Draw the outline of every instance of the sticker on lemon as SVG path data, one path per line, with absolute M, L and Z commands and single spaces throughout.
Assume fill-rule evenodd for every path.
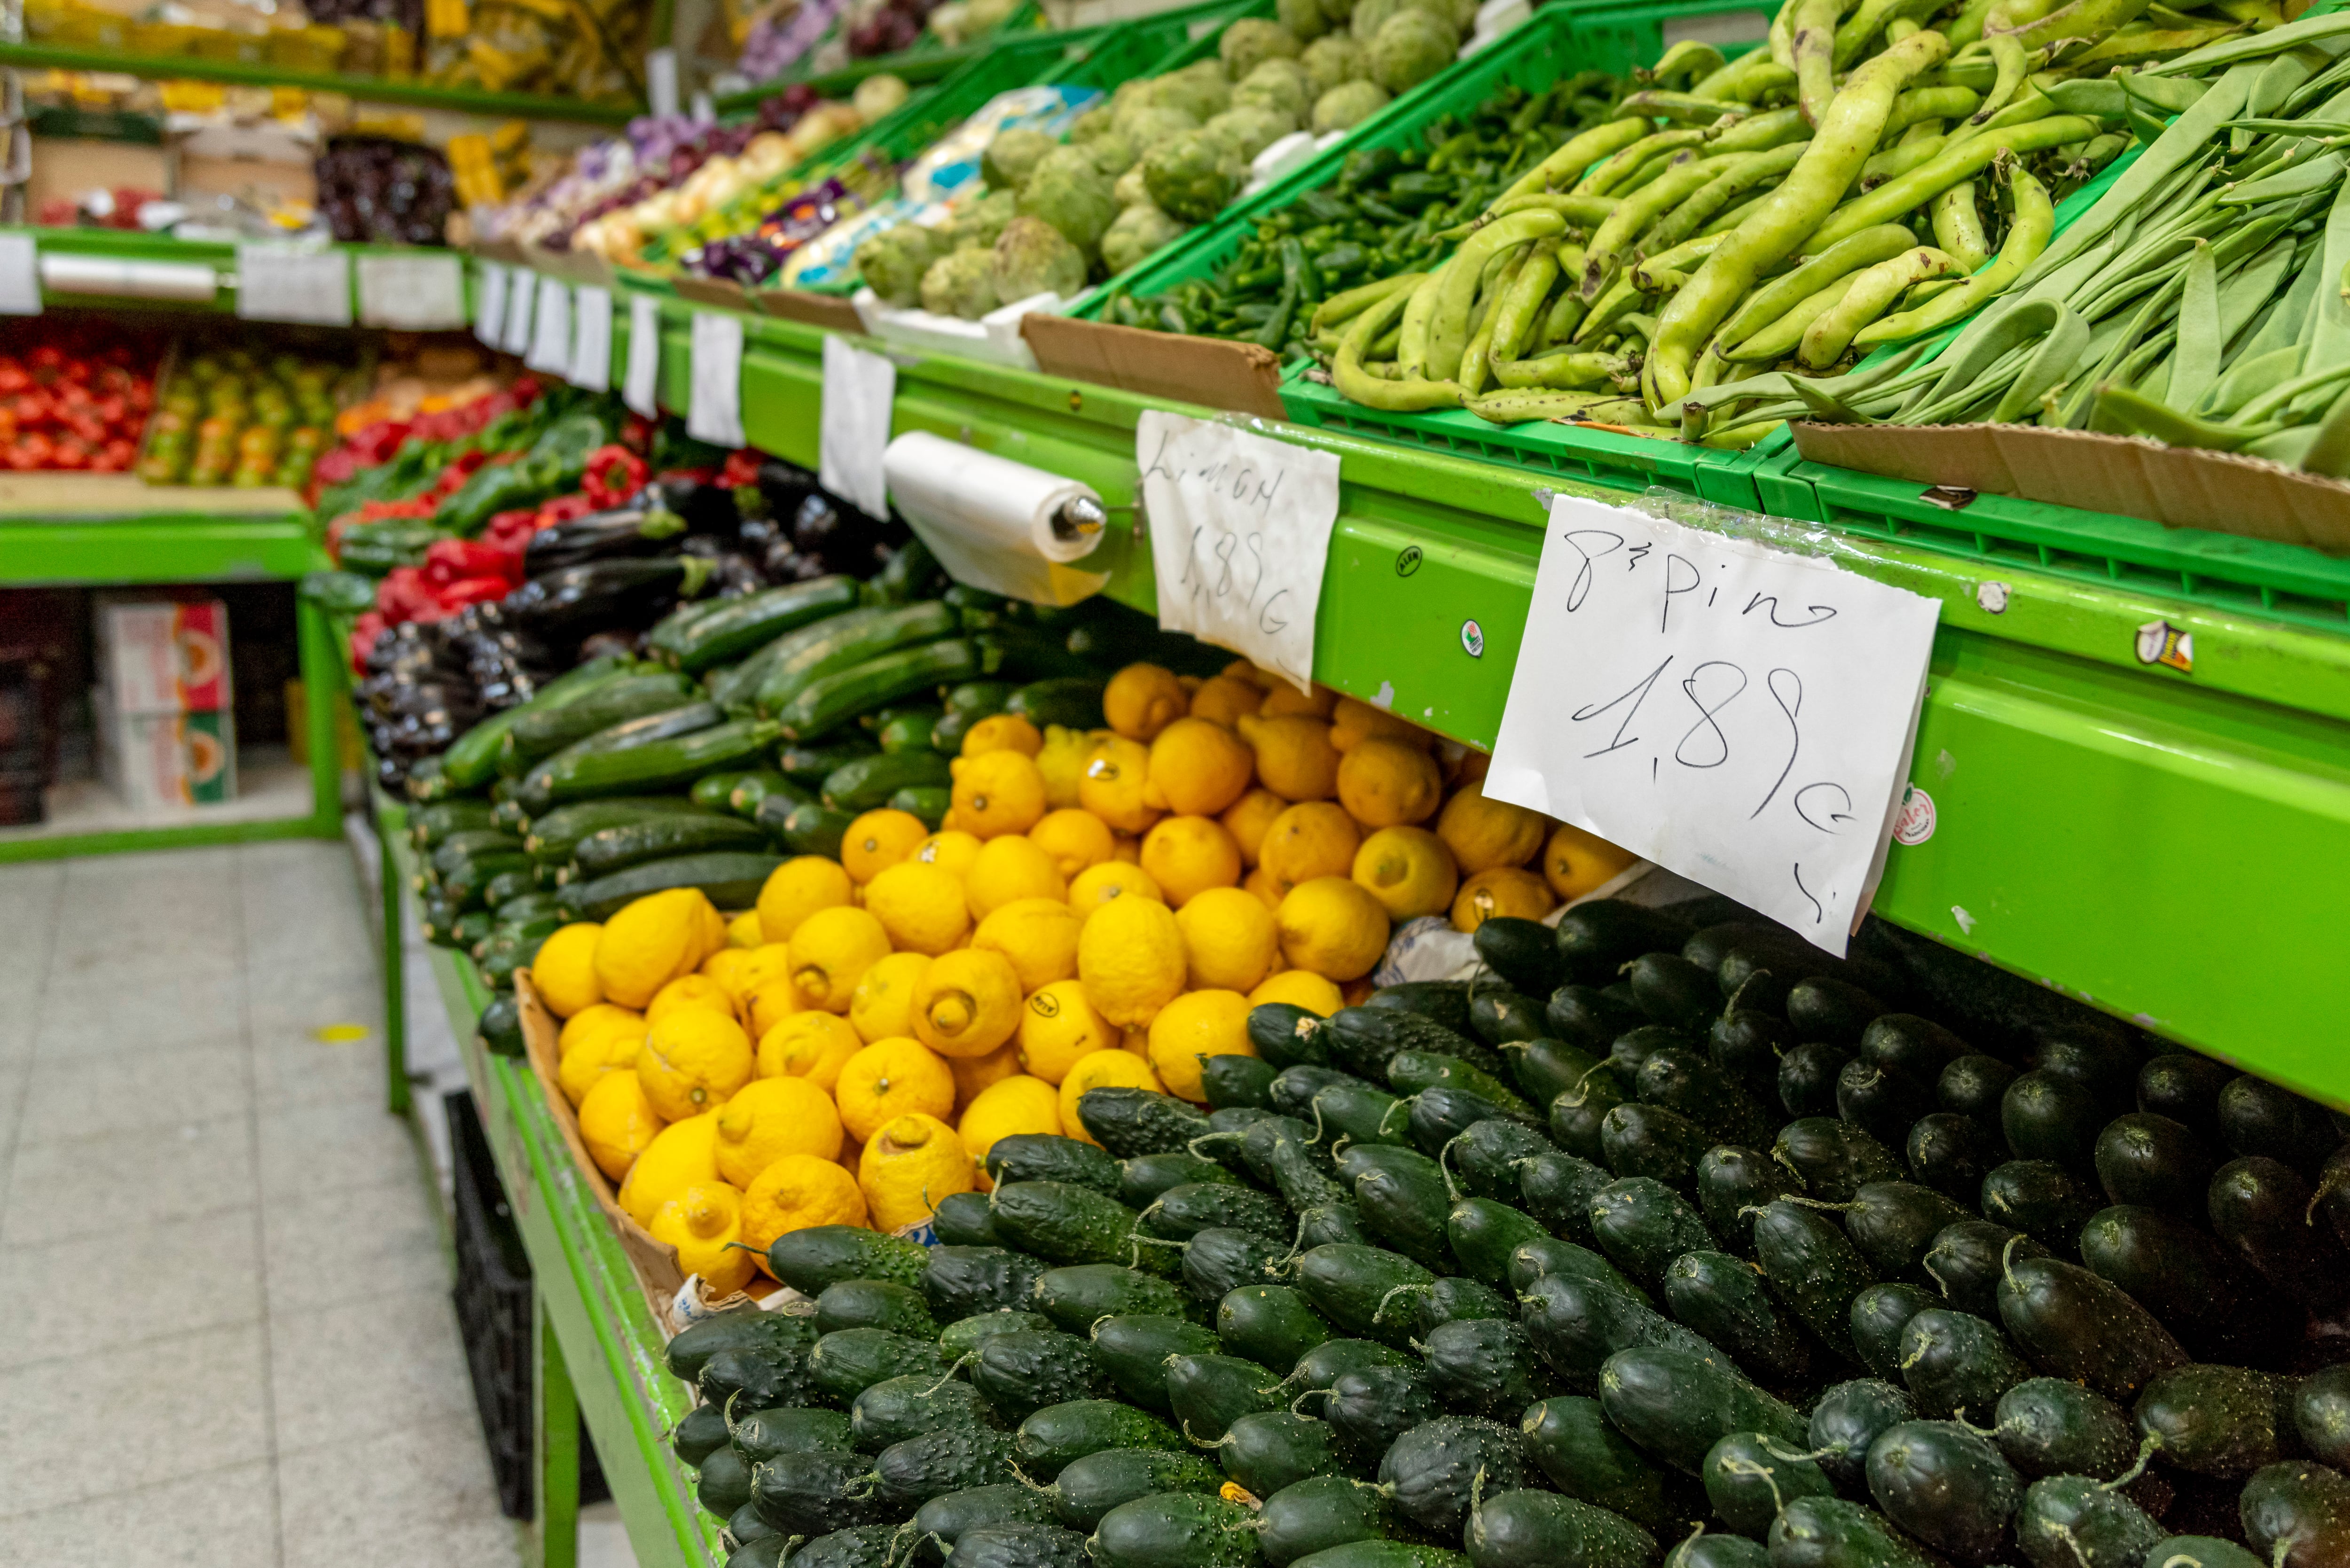
M 804 1078 L 819 1090 L 829 1092 L 836 1087 L 843 1065 L 867 1044 L 851 1024 L 836 1014 L 808 1010 L 785 1016 L 761 1037 L 756 1050 L 755 1075 L 762 1079 L 784 1076 Z
M 873 1226 L 886 1233 L 930 1219 L 941 1199 L 975 1189 L 975 1165 L 954 1129 L 934 1114 L 912 1113 L 891 1118 L 867 1144 L 858 1160 L 858 1180 Z
M 1058 1100 L 1062 1135 L 1098 1146 L 1100 1141 L 1086 1129 L 1079 1114 L 1079 1104 L 1085 1093 L 1099 1087 L 1129 1087 L 1164 1093 L 1162 1085 L 1144 1057 L 1121 1049 L 1110 1049 L 1093 1053 L 1076 1063 L 1059 1085 Z
M 1007 835 L 1024 834 L 1043 818 L 1047 808 L 1045 781 L 1034 760 L 1018 750 L 1005 749 L 951 760 L 951 808 L 953 826 L 986 840 Z
M 1459 880 L 1452 853 L 1439 835 L 1419 827 L 1399 826 L 1379 829 L 1363 841 L 1351 866 L 1352 879 L 1371 893 L 1395 922 L 1449 911 Z
M 648 1226 L 661 1205 L 691 1185 L 719 1179 L 722 1174 L 716 1159 L 716 1112 L 691 1116 L 661 1128 L 631 1164 L 616 1197 L 620 1208 L 640 1226 Z
M 1057 1086 L 1079 1060 L 1097 1052 L 1118 1048 L 1119 1031 L 1102 1018 L 1087 996 L 1082 981 L 1071 980 L 1054 982 L 1036 990 L 1024 1002 L 1015 1043 L 1025 1073 Z
M 972 950 L 1000 952 L 1011 964 L 1023 994 L 1076 975 L 1077 943 L 1084 920 L 1066 901 L 1039 898 L 1014 900 L 993 910 L 972 934 L 970 945 Z
M 928 955 L 917 952 L 897 952 L 872 964 L 859 980 L 852 996 L 847 1020 L 861 1042 L 868 1044 L 879 1039 L 912 1033 L 912 989 L 931 961 Z
M 979 1185 L 984 1189 L 993 1185 L 984 1175 L 986 1153 L 999 1138 L 1022 1135 L 1059 1136 L 1061 1128 L 1057 1086 L 1035 1076 L 1017 1074 L 990 1085 L 972 1100 L 957 1123 L 957 1133 L 979 1174 Z
M 1384 952 L 1390 930 L 1387 911 L 1370 893 L 1348 878 L 1336 876 L 1316 878 L 1295 888 L 1284 897 L 1275 916 L 1283 953 L 1292 967 L 1308 970 L 1336 981 L 1351 981 L 1369 972 Z
M 1023 990 L 1011 961 L 1001 952 L 973 948 L 948 953 L 933 961 L 916 983 L 912 1000 L 914 1034 L 921 1044 L 942 1055 L 951 1057 L 984 1057 L 1010 1041 L 1018 1026 Z
M 975 835 L 957 829 L 944 829 L 923 839 L 911 853 L 910 858 L 938 867 L 961 879 L 967 877 L 983 845 Z
M 899 1116 L 916 1113 L 942 1117 L 951 1113 L 955 1096 L 954 1079 L 945 1060 L 912 1037 L 880 1040 L 858 1051 L 843 1066 L 834 1094 L 841 1121 L 850 1138 L 861 1144 L 868 1141 L 880 1127 Z
M 835 1160 L 804 1156 L 785 1156 L 764 1168 L 744 1192 L 739 1239 L 753 1251 L 754 1266 L 773 1276 L 765 1262 L 765 1250 L 779 1236 L 807 1228 L 835 1225 L 865 1228 L 869 1215 L 856 1177 Z
M 807 1078 L 789 1075 L 758 1079 L 742 1088 L 712 1116 L 715 1172 L 738 1188 L 746 1188 L 769 1165 L 786 1155 L 808 1155 L 826 1159 L 837 1159 L 843 1143 L 843 1129 L 830 1096 Z
M 879 921 L 893 947 L 899 951 L 936 956 L 955 948 L 971 931 L 972 920 L 963 883 L 949 871 L 931 864 L 908 859 L 879 873 L 865 888 L 865 909 Z
M 1159 1011 L 1184 991 L 1189 958 L 1174 912 L 1156 900 L 1125 896 L 1099 907 L 1087 919 L 1078 945 L 1078 975 L 1092 1003 L 1108 1023 L 1123 1028 L 1147 1026 Z
M 1250 1004 L 1242 992 L 1227 990 L 1197 990 L 1183 994 L 1160 1011 L 1149 1028 L 1149 1061 L 1167 1092 L 1193 1102 L 1205 1101 L 1202 1059 L 1224 1054 L 1256 1055 L 1246 1033 Z
M 1097 741 L 1087 755 L 1078 782 L 1078 805 L 1118 832 L 1132 835 L 1144 832 L 1161 813 L 1145 802 L 1150 759 L 1150 749 L 1140 742 L 1112 735 Z
M 754 1050 L 741 1025 L 729 1014 L 704 1008 L 684 1008 L 650 1025 L 637 1060 L 637 1075 L 651 1105 L 665 1119 L 673 1121 L 698 1115 L 723 1104 L 754 1075 Z
M 1189 983 L 1195 989 L 1247 992 L 1263 981 L 1279 959 L 1278 933 L 1274 914 L 1256 896 L 1238 888 L 1216 888 L 1199 892 L 1177 912 L 1177 922 L 1185 944 Z
M 1464 880 L 1454 900 L 1451 914 L 1455 929 L 1472 933 L 1486 919 L 1501 916 L 1539 920 L 1556 904 L 1549 884 L 1540 876 L 1521 867 L 1487 868 Z
M 595 966 L 596 947 L 603 928 L 599 923 L 578 922 L 563 926 L 546 938 L 529 965 L 535 989 L 546 1008 L 558 1018 L 568 1019 L 606 1000 Z
M 742 1241 L 743 1195 L 730 1184 L 713 1181 L 689 1186 L 663 1204 L 646 1226 L 654 1240 L 675 1249 L 682 1273 L 701 1276 L 707 1300 L 714 1300 L 743 1289 L 755 1268 L 751 1254 L 736 1244 Z

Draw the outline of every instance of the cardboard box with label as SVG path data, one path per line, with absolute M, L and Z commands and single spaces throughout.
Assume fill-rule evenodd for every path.
M 108 707 L 101 691 L 93 695 L 101 778 L 128 805 L 136 809 L 221 804 L 236 798 L 236 779 L 234 717 L 227 710 L 178 713 L 121 713 Z
M 163 600 L 109 600 L 99 606 L 97 633 L 107 704 L 115 711 L 128 715 L 228 711 L 233 705 L 227 607 L 218 599 Z

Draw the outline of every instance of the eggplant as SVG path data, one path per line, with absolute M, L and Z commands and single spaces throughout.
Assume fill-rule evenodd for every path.
M 681 556 L 646 559 L 612 559 L 566 567 L 525 582 L 503 601 L 506 618 L 531 636 L 553 641 L 582 637 L 618 626 L 643 627 L 651 624 L 680 599 L 696 597 L 712 574 L 709 561 Z
M 525 546 L 525 576 L 534 578 L 556 569 L 608 559 L 646 556 L 661 552 L 667 542 L 686 530 L 686 520 L 666 508 L 630 506 L 588 514 L 534 533 Z

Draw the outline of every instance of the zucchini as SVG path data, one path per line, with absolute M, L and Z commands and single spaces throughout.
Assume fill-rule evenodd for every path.
M 922 1245 L 858 1227 L 833 1225 L 801 1229 L 780 1235 L 767 1249 L 768 1268 L 777 1280 L 806 1295 L 819 1295 L 827 1287 L 842 1280 L 869 1278 L 920 1286 L 933 1253 Z
M 2256 1473 L 2245 1486 L 2239 1507 L 2246 1541 L 2262 1563 L 2273 1568 L 2319 1568 L 2350 1560 L 2350 1480 L 2327 1467 L 2301 1460 L 2272 1465 Z
M 1525 1409 L 1519 1427 L 1526 1452 L 1555 1488 L 1567 1496 L 1619 1515 L 1652 1532 L 1679 1528 L 1690 1511 L 1690 1487 L 1680 1478 L 1657 1466 L 1607 1421 L 1597 1399 L 1564 1395 L 1541 1400 Z
M 636 899 L 655 892 L 687 887 L 700 888 L 722 912 L 754 908 L 761 888 L 783 861 L 782 857 L 738 851 L 716 851 L 679 856 L 640 864 L 587 881 L 576 881 L 564 887 L 557 896 L 567 914 L 578 920 L 604 921 Z
M 2016 1258 L 2048 1256 L 2046 1249 L 2020 1232 L 1983 1220 L 1960 1220 L 1939 1232 L 1921 1266 L 1950 1305 L 1992 1321 L 1999 1316 L 1997 1292 L 2011 1242 Z
M 1253 1283 L 1230 1291 L 1217 1304 L 1216 1331 L 1226 1350 L 1286 1376 L 1306 1351 L 1334 1336 L 1330 1325 L 1296 1290 L 1283 1285 Z
M 433 880 L 437 881 L 454 872 L 477 856 L 518 851 L 523 847 L 522 840 L 515 836 L 498 829 L 479 829 L 456 832 L 446 836 L 425 861 L 425 867 Z
M 1896 1383 L 1901 1382 L 1901 1336 L 1910 1319 L 1939 1303 L 1939 1298 L 1915 1285 L 1895 1282 L 1879 1282 L 1866 1287 L 1854 1297 L 1849 1314 L 1852 1337 L 1860 1360 L 1876 1376 Z
M 1471 1317 L 1439 1324 L 1426 1336 L 1423 1354 L 1430 1387 L 1439 1401 L 1456 1413 L 1514 1420 L 1528 1404 L 1557 1386 L 1557 1380 L 1534 1351 L 1526 1331 L 1514 1322 L 1503 1317 Z
M 878 754 L 878 749 L 861 738 L 844 738 L 840 742 L 820 746 L 785 745 L 777 754 L 776 764 L 785 776 L 806 790 L 819 789 L 824 778 L 840 766 L 858 758 Z
M 727 787 L 720 807 L 739 819 L 749 820 L 755 818 L 758 808 L 770 794 L 780 794 L 787 796 L 795 804 L 808 798 L 807 792 L 774 769 L 761 769 L 735 775 Z
M 1197 1455 L 1170 1449 L 1108 1448 L 1076 1459 L 1064 1467 L 1048 1491 L 1053 1515 L 1068 1529 L 1093 1532 L 1111 1509 L 1138 1499 L 1170 1493 L 1216 1494 L 1225 1481 L 1222 1474 Z
M 851 1445 L 871 1454 L 931 1429 L 986 1425 L 990 1417 L 983 1400 L 970 1384 L 951 1379 L 941 1381 L 916 1375 L 887 1379 L 868 1387 L 854 1398 L 848 1415 Z
M 1657 1289 L 1676 1257 L 1694 1250 L 1716 1251 L 1719 1244 L 1697 1210 L 1675 1191 L 1648 1177 L 1634 1177 L 1615 1181 L 1593 1195 L 1590 1220 L 1592 1231 L 1600 1247 L 1625 1272 L 1649 1291 Z
M 1081 731 L 1099 730 L 1104 723 L 1101 700 L 1107 682 L 1100 679 L 1073 676 L 1036 680 L 1016 689 L 1005 701 L 1003 711 L 1026 718 L 1041 731 L 1050 724 Z
M 2085 1269 L 2051 1257 L 2020 1258 L 2011 1241 L 1997 1292 L 2000 1319 L 2023 1353 L 2046 1374 L 2077 1379 L 2118 1402 L 2134 1397 L 2154 1376 L 2187 1364 L 2189 1357 L 2166 1328 L 2126 1293 Z
M 1464 1535 L 1465 1551 L 1473 1568 L 1559 1568 L 1562 1564 L 1590 1568 L 1617 1563 L 1645 1563 L 1655 1561 L 1659 1548 L 1654 1537 L 1631 1521 L 1585 1503 L 1544 1490 L 1514 1490 L 1495 1495 L 1482 1492 L 1476 1501 Z
M 942 827 L 945 815 L 951 806 L 951 792 L 949 788 L 931 786 L 909 786 L 894 792 L 885 804 L 891 809 L 900 811 L 917 818 L 932 833 Z
M 947 639 L 873 657 L 808 682 L 788 701 L 772 710 L 785 737 L 796 741 L 827 736 L 870 709 L 964 678 L 980 670 L 980 652 L 967 639 Z
M 1136 1212 L 1099 1191 L 1061 1180 L 1014 1181 L 995 1188 L 992 1200 L 998 1230 L 1013 1246 L 1055 1263 L 1125 1262 L 1131 1252 L 1128 1240 L 1135 1231 Z
M 673 711 L 697 695 L 693 684 L 672 673 L 648 673 L 616 678 L 573 701 L 546 709 L 533 705 L 507 728 L 499 745 L 498 769 L 506 777 L 519 777 L 539 760 L 617 725 L 651 714 Z
M 1585 1393 L 1597 1386 L 1603 1366 L 1617 1352 L 1638 1347 L 1663 1346 L 1709 1361 L 1727 1364 L 1721 1351 L 1690 1330 L 1660 1315 L 1640 1301 L 1587 1279 L 1553 1273 L 1535 1280 L 1523 1294 L 1522 1323 L 1535 1350 L 1572 1389 Z
M 884 656 L 952 637 L 959 621 L 952 608 L 933 601 L 868 613 L 854 611 L 791 634 L 792 646 L 769 659 L 760 681 L 748 694 L 752 708 L 762 716 L 775 718 L 817 681 Z
M 1998 1401 L 1993 1438 L 2012 1467 L 2031 1479 L 2068 1473 L 2109 1481 L 2129 1470 L 2138 1449 L 2138 1437 L 2123 1409 L 2095 1391 L 2064 1378 L 2035 1377 L 2012 1386 Z
M 704 677 L 710 698 L 738 717 L 752 712 L 757 691 L 772 671 L 805 646 L 831 638 L 887 613 L 881 607 L 858 607 L 782 634 L 733 664 L 710 670 Z
M 2134 1407 L 2137 1430 L 2156 1444 L 2166 1463 L 2194 1473 L 2236 1480 L 2289 1456 L 2299 1445 L 2293 1416 L 2293 1381 L 2272 1374 L 2240 1366 L 2192 1365 L 2160 1374 L 2148 1382 Z
M 795 855 L 811 855 L 837 859 L 842 843 L 855 818 L 826 806 L 818 800 L 796 800 L 777 791 L 763 799 L 754 823 Z
M 1123 1314 L 1181 1315 L 1189 1305 L 1181 1290 L 1168 1282 L 1118 1264 L 1090 1263 L 1051 1269 L 1039 1277 L 1034 1291 L 1035 1308 L 1056 1325 L 1074 1333 L 1085 1333 L 1102 1318 Z
M 1003 1419 L 1020 1421 L 1038 1408 L 1076 1399 L 1100 1397 L 1109 1392 L 1086 1340 L 1076 1335 L 1049 1329 L 1023 1331 L 990 1336 L 980 1345 L 971 1370 L 972 1381 Z
M 1221 1347 L 1218 1335 L 1196 1323 L 1174 1315 L 1123 1314 L 1103 1318 L 1091 1325 L 1092 1358 L 1100 1373 L 1118 1393 L 1138 1406 L 1163 1413 L 1169 1409 L 1165 1366 L 1170 1355 L 1214 1354 Z
M 1099 1568 L 1251 1568 L 1260 1561 L 1253 1511 L 1243 1503 L 1200 1492 L 1178 1491 L 1134 1500 L 1108 1510 L 1091 1536 L 1089 1549 Z
M 432 850 L 454 833 L 492 830 L 494 808 L 491 803 L 477 798 L 444 801 L 417 807 L 410 813 L 408 823 L 411 841 L 420 849 Z
M 930 751 L 912 753 L 883 753 L 849 762 L 827 775 L 821 785 L 822 799 L 828 809 L 852 816 L 883 806 L 899 788 L 951 786 L 948 758 Z
M 598 829 L 577 840 L 573 851 L 579 878 L 595 879 L 651 861 L 725 851 L 751 851 L 764 846 L 764 837 L 754 826 L 735 818 L 703 813 L 683 813 Z M 747 904 L 724 905 L 728 908 L 746 908 Z
M 922 752 L 934 753 L 943 750 L 933 746 L 931 737 L 934 728 L 944 717 L 942 710 L 934 706 L 919 706 L 892 711 L 875 729 L 876 739 L 884 753 Z
M 488 716 L 453 742 L 425 773 L 425 784 L 418 785 L 418 769 L 411 769 L 411 793 L 418 799 L 436 799 L 447 794 L 467 794 L 488 785 L 494 777 L 506 731 L 526 714 L 559 708 L 637 670 L 634 661 L 616 656 L 589 660 L 540 687 L 532 701 Z
M 2105 1568 L 2109 1564 L 2142 1565 L 2147 1553 L 2166 1534 L 2160 1526 L 2125 1494 L 2083 1476 L 2064 1475 L 2037 1480 L 2025 1492 L 2014 1519 L 2014 1539 L 2035 1568 Z
M 786 633 L 857 607 L 859 585 L 851 577 L 836 574 L 725 599 L 680 625 L 674 618 L 658 626 L 647 636 L 646 647 L 672 666 L 689 675 L 749 654 Z
M 1939 1568 L 1940 1560 L 1928 1553 L 1875 1510 L 1841 1498 L 1810 1496 L 1794 1499 L 1772 1524 L 1769 1533 L 1770 1562 L 1776 1568 Z
M 916 1290 L 892 1281 L 847 1280 L 829 1285 L 816 1298 L 816 1324 L 819 1335 L 851 1327 L 875 1327 L 914 1337 L 935 1338 L 940 1330 L 923 1296 Z
M 1346 1475 L 1333 1473 L 1301 1480 L 1265 1497 L 1256 1521 L 1260 1545 L 1271 1568 L 1284 1568 L 1301 1558 L 1351 1542 L 1387 1539 L 1392 1510 L 1378 1487 Z
M 1287 1250 L 1275 1240 L 1238 1229 L 1212 1228 L 1196 1232 L 1184 1245 L 1181 1271 L 1184 1281 L 1196 1300 L 1215 1303 L 1232 1291 L 1249 1284 L 1261 1283 L 1274 1276 Z
M 619 749 L 598 748 L 593 741 L 571 747 L 539 763 L 524 780 L 518 794 L 534 815 L 563 804 L 598 796 L 660 791 L 685 785 L 718 768 L 744 765 L 772 745 L 778 732 L 775 725 L 757 721 L 731 721 L 683 734 Z
M 515 872 L 528 873 L 531 867 L 527 857 L 518 848 L 503 852 L 484 852 L 460 863 L 454 869 L 442 874 L 438 884 L 444 898 L 462 909 L 487 904 L 489 885 L 506 874 Z
M 1915 1403 L 1905 1390 L 1883 1380 L 1869 1378 L 1839 1383 L 1826 1390 L 1814 1404 L 1806 1428 L 1806 1441 L 1817 1462 L 1840 1489 L 1866 1490 L 1866 1457 L 1878 1437 L 1896 1425 L 1917 1417 Z
M 1913 1315 L 1904 1326 L 1898 1350 L 1904 1380 L 1923 1412 L 1937 1418 L 1971 1412 L 1976 1418 L 1994 1407 L 2007 1390 L 2030 1377 L 2033 1370 L 2013 1352 L 1997 1326 L 1971 1314 L 1931 1306 Z
M 1187 1438 L 1195 1444 L 1210 1444 L 1222 1438 L 1233 1421 L 1243 1415 L 1281 1407 L 1279 1378 L 1268 1368 L 1244 1358 L 1214 1353 L 1175 1355 L 1165 1362 L 1169 1407 Z
M 1786 1500 L 1794 1497 L 1835 1495 L 1835 1486 L 1815 1461 L 1804 1453 L 1755 1433 L 1731 1433 L 1714 1444 L 1700 1466 L 1700 1480 L 1715 1516 L 1735 1532 L 1752 1538 L 1763 1535 Z
M 1282 1410 L 1246 1414 L 1235 1419 L 1217 1446 L 1222 1464 L 1232 1480 L 1255 1497 L 1267 1497 L 1293 1484 L 1335 1469 L 1339 1463 L 1336 1434 L 1325 1422 Z
M 1041 1261 L 996 1246 L 948 1244 L 931 1250 L 915 1277 L 936 1313 L 942 1320 L 956 1321 L 978 1313 L 1025 1310 L 1035 1281 L 1047 1267 Z
M 565 866 L 571 861 L 577 841 L 606 827 L 681 815 L 708 815 L 701 808 L 671 795 L 605 798 L 558 807 L 533 819 L 524 841 L 526 853 L 537 866 Z
M 1049 1482 L 1071 1461 L 1110 1449 L 1169 1450 L 1183 1438 L 1161 1419 L 1130 1405 L 1109 1399 L 1081 1399 L 1040 1407 L 1023 1420 L 1014 1435 L 1014 1449 L 1023 1473 Z
M 1851 1306 L 1856 1296 L 1872 1281 L 1867 1264 L 1846 1235 L 1814 1210 L 1781 1199 L 1768 1205 L 1753 1223 L 1758 1259 L 1767 1278 L 1800 1320 L 1832 1348 L 1850 1359 L 1858 1360 L 1851 1332 Z
M 1767 1384 L 1786 1387 L 1801 1382 L 1810 1371 L 1809 1347 L 1801 1331 L 1775 1304 L 1753 1265 L 1717 1251 L 1694 1249 L 1672 1259 L 1661 1280 L 1662 1295 L 1674 1318 L 1697 1335 L 1726 1352 L 1736 1364 Z
M 879 1521 L 893 1521 L 932 1498 L 972 1488 L 1018 1480 L 1015 1440 L 1006 1433 L 981 1427 L 957 1427 L 930 1430 L 883 1449 L 873 1460 L 871 1498 L 880 1510 Z
M 1378 1481 L 1390 1490 L 1398 1513 L 1424 1530 L 1457 1537 L 1468 1522 L 1473 1498 L 1485 1493 L 1513 1490 L 1524 1485 L 1528 1465 L 1523 1442 L 1516 1428 L 1477 1417 L 1446 1416 L 1422 1423 L 1401 1435 L 1380 1459 Z
M 535 873 L 533 867 L 526 864 L 521 867 L 503 872 L 490 878 L 482 890 L 483 900 L 494 910 L 500 911 L 499 919 L 507 923 L 529 917 L 505 915 L 503 911 L 506 906 L 534 895 Z

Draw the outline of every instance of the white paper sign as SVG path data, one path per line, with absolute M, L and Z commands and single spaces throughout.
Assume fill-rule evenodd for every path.
M 609 291 L 600 286 L 581 284 L 576 291 L 575 330 L 567 378 L 571 383 L 585 389 L 600 392 L 608 389 L 610 381 L 612 306 Z
M 1839 957 L 1873 894 L 1912 745 L 1940 601 L 1888 587 L 1818 560 L 1694 529 L 1629 508 L 1563 496 L 1553 503 L 1529 615 L 1484 794 L 1574 823 L 1772 917 Z
M 474 335 L 484 346 L 495 348 L 502 340 L 508 279 L 507 269 L 501 264 L 484 261 L 478 264 L 479 271 L 476 287 Z
M 819 483 L 876 518 L 887 516 L 888 502 L 883 457 L 889 441 L 896 367 L 883 355 L 856 348 L 835 333 L 823 339 L 823 389 L 819 422 Z
M 0 315 L 23 316 L 39 315 L 42 311 L 36 242 L 30 234 L 0 234 Z
M 561 279 L 542 275 L 538 278 L 536 312 L 530 348 L 525 362 L 529 369 L 550 374 L 562 374 L 568 367 L 572 347 L 572 299 L 570 286 Z
M 630 331 L 628 363 L 623 392 L 624 402 L 633 410 L 649 419 L 658 418 L 660 411 L 657 401 L 660 351 L 658 300 L 649 296 L 633 294 L 630 297 Z
M 498 347 L 505 353 L 521 356 L 531 347 L 536 296 L 536 275 L 522 268 L 511 273 L 502 334 Z
M 644 58 L 649 109 L 654 117 L 666 118 L 677 116 L 680 105 L 679 61 L 674 48 L 663 47 L 649 51 Z
M 691 383 L 687 419 L 688 432 L 697 439 L 732 449 L 745 444 L 741 417 L 741 369 L 743 343 L 743 319 L 731 315 L 695 312 L 691 324 Z
M 338 250 L 303 250 L 267 245 L 241 245 L 238 249 L 237 315 L 242 319 L 344 327 L 352 325 L 351 276 L 348 254 Z
M 360 325 L 402 330 L 442 330 L 464 327 L 466 320 L 462 259 L 454 254 L 369 254 L 357 256 L 355 265 Z
M 1157 578 L 1159 625 L 1235 650 L 1310 692 L 1316 611 L 1337 504 L 1339 459 L 1228 426 L 1150 410 L 1138 423 L 1137 457 Z

